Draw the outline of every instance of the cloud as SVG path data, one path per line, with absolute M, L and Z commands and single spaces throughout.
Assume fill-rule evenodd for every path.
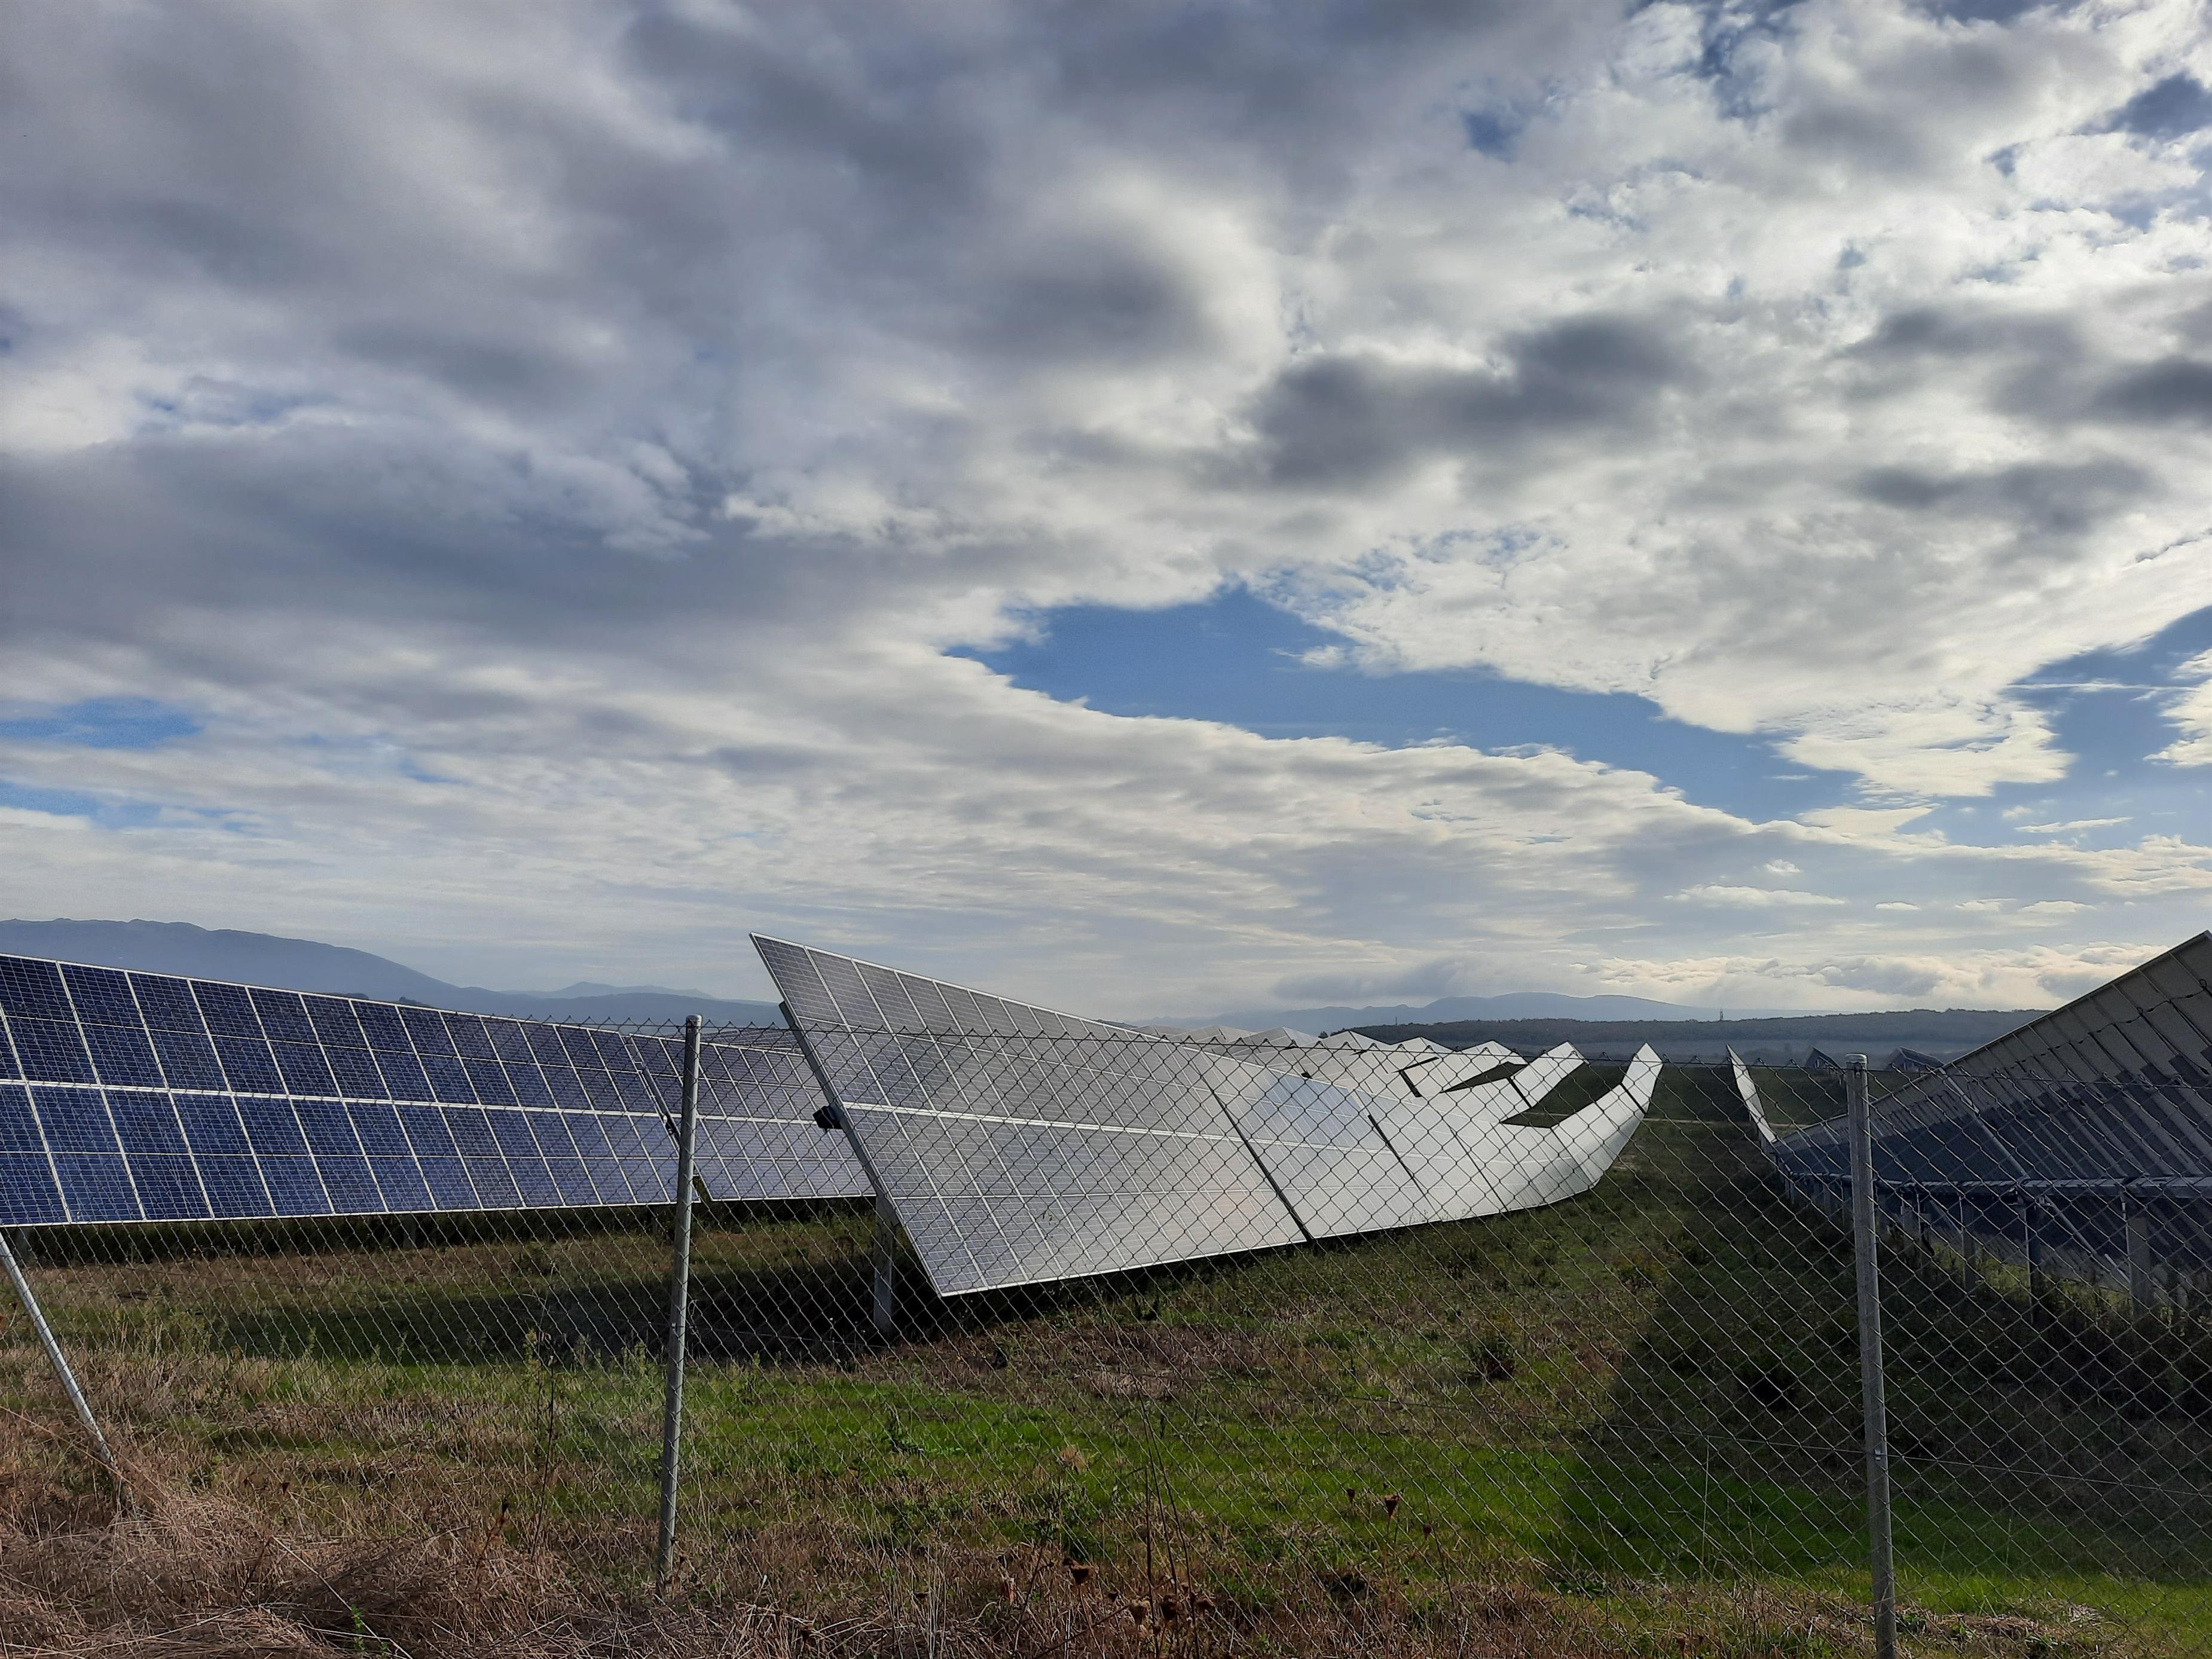
M 1739 885 L 1705 884 L 1685 890 L 1674 896 L 1684 901 L 1721 905 L 1747 907 L 1776 906 L 1787 907 L 1817 907 L 1841 905 L 1844 901 L 1832 896 L 1801 890 L 1766 889 Z
M 2155 757 L 2178 766 L 2212 765 L 2212 650 L 2187 659 L 2175 672 L 2177 682 L 2197 682 L 2166 700 L 2165 716 L 2182 734 L 2171 744 L 2158 752 Z
M 2186 5 L 1950 22 L 1924 7 L 1812 0 L 1751 23 L 1683 5 L 1048 12 L 1022 7 L 633 8 L 577 0 L 519 36 L 501 9 L 26 12 L 0 69 L 19 156 L 4 173 L 0 451 L 9 685 L 7 906 L 264 926 L 384 947 L 457 978 L 622 977 L 758 989 L 739 935 L 757 922 L 1111 1012 L 1226 1006 L 1333 975 L 1407 986 L 1451 963 L 1472 982 L 1668 989 L 1710 971 L 1741 1002 L 1915 995 L 1988 943 L 1951 892 L 2090 908 L 2051 922 L 2053 975 L 2133 927 L 2118 907 L 2212 889 L 2212 851 L 2173 833 L 2116 848 L 1952 846 L 1929 803 L 2063 779 L 2075 761 L 2021 681 L 2054 659 L 2150 637 L 2202 594 L 2207 223 L 2187 194 L 2177 70 L 2202 27 Z M 1474 743 L 1395 751 L 1055 705 L 948 653 L 1066 603 L 1164 606 L 1242 581 L 1330 631 L 1345 672 L 1459 668 L 1645 699 L 1674 720 L 1752 738 L 1862 783 L 1850 805 L 1776 823 L 1689 801 L 1663 777 Z M 189 712 L 189 736 L 101 748 L 54 737 L 133 697 Z M 2191 684 L 2170 702 L 2175 764 L 2198 763 L 2212 719 Z M 1920 905 L 1900 953 L 1871 902 Z

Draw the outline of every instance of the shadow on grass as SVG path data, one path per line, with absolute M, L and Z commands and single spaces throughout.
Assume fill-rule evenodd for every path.
M 2033 1299 L 1999 1269 L 1893 1237 L 1882 1247 L 1882 1301 L 1899 1571 L 1904 1595 L 1948 1611 L 2001 1610 L 2061 1595 L 2212 1635 L 2205 1585 L 2212 1559 L 2212 1331 L 2200 1322 L 2134 1311 L 2108 1295 L 2053 1285 Z M 1748 1143 L 1661 1130 L 1646 1134 L 1616 1179 L 1662 1189 L 1680 1220 L 1656 1269 L 1662 1289 L 1614 1380 L 1603 1418 L 1583 1439 L 1545 1554 L 1556 1580 L 1788 1578 L 1861 1586 L 1868 1562 L 1857 1319 L 1851 1238 L 1843 1225 L 1788 1201 Z

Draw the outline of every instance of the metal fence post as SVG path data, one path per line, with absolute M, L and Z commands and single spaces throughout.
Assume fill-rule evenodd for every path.
M 1847 1075 L 1853 1215 L 1866 1455 L 1874 1625 L 1877 1659 L 1896 1659 L 1896 1608 L 1875 1213 L 1875 1182 L 1867 1057 L 1853 1055 Z
M 96 1455 L 114 1484 L 119 1505 L 126 1511 L 131 1508 L 131 1495 L 119 1467 L 58 1342 L 10 1246 L 4 1230 L 0 1230 L 0 1260 L 17 1296 L 30 1319 L 52 1367 L 94 1449 Z
M 675 1563 L 675 1535 L 684 1397 L 693 1187 L 693 1171 L 700 1065 L 701 1018 L 694 1013 L 685 1020 L 677 1173 L 672 1221 L 672 1257 L 666 1333 L 666 1374 L 661 1464 L 659 1529 L 655 1583 L 665 1589 L 672 1577 Z

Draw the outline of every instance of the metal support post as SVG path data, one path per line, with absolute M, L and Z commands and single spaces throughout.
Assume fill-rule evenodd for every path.
M 0 1229 L 0 1261 L 36 1332 L 52 1367 L 93 1445 L 98 1459 L 114 1484 L 120 1506 L 127 1510 L 131 1506 L 129 1490 L 110 1447 L 9 1243 L 5 1231 Z
M 2154 1306 L 2158 1299 L 2152 1251 L 2151 1216 L 2146 1199 L 2131 1193 L 2123 1193 L 2128 1287 L 2130 1298 L 2137 1307 L 2146 1309 Z
M 659 1532 L 656 1570 L 656 1583 L 664 1589 L 672 1578 L 675 1564 L 675 1536 L 684 1398 L 693 1189 L 693 1173 L 700 1065 L 701 1018 L 695 1013 L 685 1020 L 677 1173 L 672 1218 L 672 1257 L 666 1335 L 666 1375 L 661 1464 Z
M 875 1204 L 875 1228 L 872 1255 L 872 1324 L 878 1335 L 888 1338 L 895 1333 L 896 1326 L 897 1270 L 896 1241 L 897 1225 L 895 1212 L 888 1201 L 879 1194 Z
M 1847 1077 L 1856 1283 L 1862 1365 L 1874 1626 L 1877 1659 L 1896 1659 L 1896 1609 L 1875 1214 L 1875 1179 L 1867 1059 L 1862 1054 L 1851 1058 Z

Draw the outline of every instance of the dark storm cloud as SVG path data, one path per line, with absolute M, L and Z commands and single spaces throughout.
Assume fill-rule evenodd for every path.
M 2171 357 L 2124 371 L 2110 379 L 2091 402 L 2092 414 L 2126 422 L 2203 426 L 2212 422 L 2212 362 L 2191 358 Z
M 1294 366 L 1261 395 L 1254 414 L 1269 479 L 1296 486 L 1344 487 L 1376 480 L 1432 454 L 1470 454 L 1513 448 L 1551 436 L 1632 426 L 1668 386 L 1688 384 L 1695 377 L 1662 328 L 1647 319 L 1599 315 L 1571 319 L 1511 337 L 1503 343 L 1506 366 L 1501 372 L 1413 368 L 1351 356 L 1332 356 Z
M 1908 512 L 1934 512 L 2009 522 L 2025 535 L 2063 538 L 2077 536 L 2157 489 L 2156 481 L 2142 469 L 2121 461 L 2107 461 L 2067 465 L 2022 465 L 1984 471 L 1936 472 L 1896 466 L 1868 470 L 1851 486 L 1863 499 Z

